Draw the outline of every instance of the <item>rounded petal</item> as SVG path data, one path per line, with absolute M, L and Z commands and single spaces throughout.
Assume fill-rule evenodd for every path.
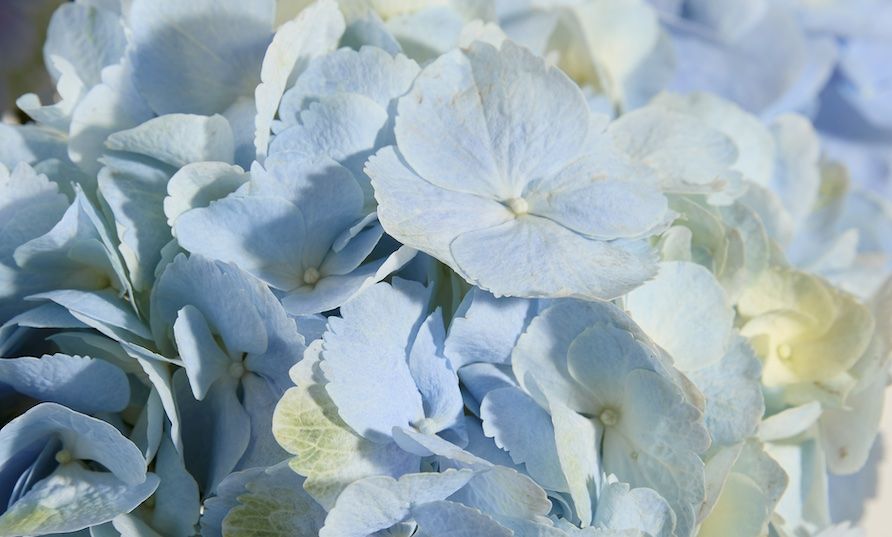
M 463 233 L 452 242 L 450 250 L 460 271 L 471 282 L 499 296 L 540 297 L 573 297 L 589 299 L 611 299 L 630 291 L 652 276 L 656 270 L 655 255 L 645 241 L 604 241 L 589 239 L 549 220 L 531 215 L 526 215 L 497 226 Z

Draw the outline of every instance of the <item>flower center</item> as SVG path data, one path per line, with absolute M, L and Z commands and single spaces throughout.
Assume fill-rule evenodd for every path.
M 314 285 L 319 281 L 321 276 L 317 268 L 311 267 L 306 269 L 303 275 L 303 280 L 306 284 L 310 285 Z
M 780 344 L 777 348 L 777 353 L 781 360 L 787 360 L 791 359 L 792 355 L 792 349 L 789 344 L 783 343 L 785 344 Z
M 611 408 L 606 408 L 599 414 L 599 419 L 604 426 L 608 427 L 613 426 L 617 424 L 619 420 L 619 415 L 617 411 Z
M 234 378 L 241 378 L 245 373 L 245 368 L 242 361 L 236 361 L 231 364 L 229 368 L 229 374 Z
M 506 202 L 508 207 L 516 216 L 520 216 L 528 213 L 529 209 L 528 203 L 525 199 L 521 198 L 512 198 Z
M 64 449 L 62 449 L 56 453 L 54 458 L 58 464 L 62 465 L 70 463 L 73 459 L 71 453 Z
M 431 418 L 424 418 L 416 423 L 415 426 L 416 429 L 423 434 L 433 434 L 437 431 L 435 430 L 436 424 Z

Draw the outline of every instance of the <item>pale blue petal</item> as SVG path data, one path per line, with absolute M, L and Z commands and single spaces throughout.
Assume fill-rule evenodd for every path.
M 392 428 L 410 425 L 424 418 L 422 400 L 406 361 L 412 336 L 425 317 L 430 291 L 415 282 L 402 281 L 395 287 L 382 283 L 371 287 L 341 307 L 341 318 L 331 318 L 325 335 L 322 368 L 328 382 L 326 390 L 336 405 L 341 418 L 357 433 L 373 441 L 381 442 L 390 437 Z
M 75 459 L 96 461 L 104 466 L 119 480 L 130 485 L 136 485 L 146 480 L 146 462 L 138 448 L 111 425 L 105 422 L 73 411 L 56 403 L 41 403 L 20 416 L 11 421 L 0 430 L 0 467 L 5 466 L 17 453 L 19 449 L 40 438 L 48 439 L 54 437 L 61 439 L 62 447 Z
M 127 43 L 124 27 L 116 13 L 80 3 L 66 3 L 57 9 L 50 20 L 43 51 L 45 64 L 53 77 L 58 80 L 60 73 L 53 65 L 51 58 L 57 56 L 63 58 L 75 68 L 78 76 L 88 88 L 101 82 L 101 72 L 104 67 L 118 63 L 124 53 Z
M 405 164 L 394 148 L 387 147 L 381 150 L 368 161 L 365 172 L 371 177 L 378 205 L 378 217 L 387 232 L 403 243 L 426 252 L 456 269 L 449 247 L 450 243 L 461 233 L 497 225 L 507 221 L 512 217 L 512 213 L 498 202 L 471 194 L 456 192 L 439 188 L 420 177 Z M 453 156 L 452 161 L 459 161 Z
M 303 268 L 301 260 L 306 237 L 305 219 L 299 208 L 285 199 L 269 197 L 245 197 L 231 195 L 206 207 L 192 210 L 180 215 L 176 222 L 176 235 L 181 246 L 192 253 L 234 264 L 278 288 L 289 291 L 302 283 Z
M 179 411 L 174 394 L 170 370 L 163 358 L 146 349 L 124 342 L 120 344 L 131 358 L 136 360 L 148 378 L 153 390 L 157 394 L 170 425 L 170 436 L 178 451 L 182 452 L 182 443 Z
M 387 29 L 399 43 L 404 53 L 417 61 L 425 63 L 435 59 L 441 54 L 453 48 L 457 45 L 464 21 L 457 9 L 450 4 L 428 4 L 422 9 L 400 13 L 399 11 L 387 19 L 386 24 Z M 470 14 L 468 18 L 480 18 Z
M 15 260 L 28 276 L 53 282 L 51 289 L 65 288 L 100 289 L 110 286 L 125 293 L 131 291 L 124 266 L 104 222 L 82 190 L 77 188 L 75 200 L 55 226 L 49 232 L 22 245 L 16 249 Z M 58 280 L 65 281 L 60 285 Z
M 278 110 L 279 118 L 285 118 L 284 105 L 280 104 L 287 88 L 312 59 L 334 49 L 345 28 L 345 20 L 336 3 L 329 1 L 321 1 L 308 6 L 303 6 L 297 17 L 283 24 L 278 28 L 264 57 L 260 74 L 261 82 L 255 90 L 255 96 L 257 107 L 256 126 L 254 138 L 257 160 L 263 163 L 267 153 L 271 127 Z
M 11 170 L 21 163 L 34 164 L 45 159 L 54 158 L 62 160 L 67 159 L 67 150 L 63 135 L 57 131 L 33 124 L 19 125 L 11 125 L 4 123 L 0 123 L 0 163 Z
M 634 161 L 646 164 L 655 174 L 661 187 L 668 192 L 697 193 L 708 193 L 717 190 L 719 183 L 738 159 L 738 151 L 732 139 L 695 117 L 659 107 L 649 106 L 627 113 L 610 124 L 608 131 L 617 148 Z
M 194 527 L 198 522 L 200 506 L 198 485 L 185 468 L 182 456 L 177 450 L 169 438 L 165 434 L 159 448 L 155 465 L 155 471 L 161 481 L 155 495 L 155 504 L 151 519 L 152 527 L 163 535 L 171 537 L 192 537 L 195 532 Z
M 272 418 L 277 403 L 284 393 L 284 389 L 279 390 L 264 379 L 256 375 L 248 374 L 241 379 L 242 403 L 250 420 L 251 433 L 250 440 L 244 454 L 238 464 L 238 468 L 243 468 L 271 466 L 289 458 L 289 454 L 277 443 L 272 432 Z
M 233 503 L 232 509 L 222 522 L 222 534 L 233 537 L 248 537 L 259 532 L 269 536 L 290 537 L 315 537 L 323 524 L 326 512 L 303 488 L 305 480 L 294 472 L 285 464 L 280 464 L 255 473 L 250 473 L 241 479 L 243 491 Z M 202 537 L 209 537 L 204 532 Z
M 443 344 L 445 337 L 445 330 L 441 311 L 438 307 L 420 327 L 411 348 L 408 359 L 410 372 L 421 395 L 425 416 L 434 423 L 432 432 L 437 432 L 457 426 L 462 422 L 464 406 L 458 384 L 458 378 L 443 354 Z
M 324 155 L 303 157 L 296 155 L 289 155 L 283 160 L 269 159 L 265 170 L 257 164 L 251 170 L 252 177 L 250 191 L 251 195 L 275 196 L 284 198 L 299 206 L 309 214 L 308 220 L 324 222 L 328 219 L 342 223 L 331 227 L 344 229 L 364 216 L 362 212 L 363 196 L 362 191 L 351 172 L 329 157 Z M 316 198 L 323 202 L 320 208 L 312 205 Z M 325 230 L 331 233 L 338 233 L 341 231 Z
M 165 417 L 164 409 L 161 399 L 156 390 L 151 387 L 143 407 L 128 437 L 141 451 L 148 462 L 153 461 L 159 447 L 164 433 Z
M 535 520 L 545 516 L 551 511 L 552 506 L 544 490 L 529 477 L 509 467 L 493 466 L 485 471 L 478 472 L 463 489 L 450 496 L 450 500 L 462 503 L 495 517 L 501 522 L 505 519 L 516 519 Z
M 90 89 L 73 110 L 69 130 L 68 155 L 74 163 L 89 175 L 95 175 L 102 165 L 97 160 L 107 152 L 105 142 L 110 134 L 134 127 L 152 118 L 154 114 L 134 86 L 132 67 L 127 61 L 102 70 L 102 83 Z
M 706 398 L 705 421 L 714 445 L 730 445 L 741 441 L 754 434 L 765 411 L 765 406 L 760 379 L 763 365 L 743 338 L 736 338 L 723 358 L 713 364 L 689 373 L 689 377 Z
M 250 176 L 240 167 L 227 164 L 223 162 L 198 162 L 186 165 L 170 178 L 167 184 L 167 196 L 163 201 L 164 212 L 169 225 L 173 227 L 177 217 L 191 209 L 205 207 L 235 191 L 249 180 Z
M 3 299 L 3 304 L 0 308 L 0 321 L 5 322 L 25 308 L 21 301 L 24 295 L 32 293 L 34 289 L 22 288 L 14 281 L 19 278 L 15 273 L 16 264 L 13 255 L 17 247 L 50 231 L 68 209 L 68 201 L 65 196 L 59 193 L 57 185 L 47 180 L 46 176 L 38 175 L 26 163 L 21 163 L 8 175 L 0 171 L 0 219 L 5 224 L 0 231 L 0 295 Z
M 493 227 L 462 233 L 451 243 L 450 250 L 460 273 L 466 274 L 469 281 L 499 296 L 544 297 L 576 297 L 591 300 L 602 298 L 615 298 L 633 289 L 656 272 L 655 255 L 646 241 L 613 241 L 609 242 L 590 240 L 550 220 L 530 215 L 526 215 Z M 536 252 L 535 256 L 520 255 L 517 244 L 524 244 L 524 250 Z
M 406 452 L 421 457 L 437 456 L 441 469 L 450 468 L 466 468 L 476 470 L 488 469 L 492 467 L 491 463 L 472 454 L 462 449 L 455 444 L 436 435 L 420 432 L 413 428 L 407 427 L 394 427 L 392 434 L 396 445 Z
M 364 217 L 362 189 L 348 171 L 328 158 L 322 158 L 309 161 L 297 160 L 280 165 L 272 164 L 268 168 L 273 180 L 265 186 L 271 189 L 281 189 L 282 194 L 270 192 L 266 195 L 282 195 L 297 205 L 303 215 L 308 235 L 304 248 L 303 257 L 308 266 L 319 267 L 325 256 L 341 235 Z
M 525 196 L 531 213 L 548 218 L 572 230 L 589 237 L 610 240 L 620 238 L 637 238 L 649 235 L 665 223 L 668 207 L 667 200 L 655 186 L 635 181 L 635 175 L 629 174 L 592 181 L 591 177 L 599 175 L 598 169 L 587 165 L 577 163 L 559 173 L 556 180 L 564 180 L 561 175 L 566 174 L 575 176 L 576 180 L 568 180 L 560 189 L 547 184 L 541 186 L 551 188 L 542 192 L 534 192 Z M 647 174 L 639 171 L 636 176 L 646 178 Z
M 143 520 L 132 513 L 122 514 L 114 518 L 111 523 L 113 533 L 111 537 L 140 537 L 162 537 Z
M 379 14 L 373 10 L 369 9 L 362 14 L 354 17 L 349 21 L 339 44 L 343 46 L 358 50 L 366 46 L 371 46 L 382 49 L 392 55 L 400 53 L 402 49 L 400 45 L 386 27 L 384 22 Z
M 36 300 L 50 300 L 66 308 L 78 319 L 114 339 L 132 340 L 137 337 L 147 341 L 152 339 L 151 333 L 129 305 L 113 291 L 93 291 L 61 290 L 34 295 L 30 298 Z
M 203 0 L 184 3 L 174 0 L 135 0 L 130 7 L 129 22 L 132 34 L 130 57 L 135 69 L 137 87 L 158 114 L 178 112 L 209 114 L 222 112 L 240 96 L 251 95 L 260 80 L 261 61 L 272 36 L 275 6 L 272 0 L 246 3 L 236 0 Z
M 584 383 L 575 376 L 587 370 L 595 377 L 601 364 L 597 359 L 606 357 L 588 355 L 580 348 L 580 361 L 571 375 L 568 359 L 571 347 L 579 336 L 592 327 L 617 328 L 644 339 L 644 334 L 633 329 L 631 320 L 617 306 L 602 302 L 560 301 L 549 307 L 531 321 L 526 331 L 519 339 L 512 357 L 514 376 L 541 405 L 547 406 L 547 401 L 538 391 L 557 396 L 571 408 L 581 413 L 592 413 L 598 410 L 592 399 L 591 391 L 585 389 Z M 637 367 L 656 368 L 659 364 L 651 361 L 654 357 L 653 352 L 645 349 L 638 350 L 636 344 L 624 350 L 633 349 L 640 360 L 633 364 L 626 364 L 618 357 L 613 357 L 612 362 L 624 373 Z M 610 380 L 604 379 L 599 383 L 614 393 L 621 388 L 609 385 Z M 597 338 L 597 331 L 593 331 L 589 337 Z M 628 338 L 622 338 L 621 343 L 631 343 Z
M 186 426 L 182 428 L 183 452 L 186 468 L 195 479 L 203 495 L 209 495 L 228 474 L 235 470 L 250 441 L 251 428 L 250 418 L 235 394 L 237 386 L 234 380 L 214 384 L 201 402 L 193 398 L 186 375 L 181 371 L 173 376 L 173 385 L 181 420 Z
M 47 477 L 58 467 L 58 463 L 55 459 L 55 455 L 59 452 L 62 446 L 59 438 L 51 438 L 36 442 L 36 444 L 44 443 L 43 447 L 28 469 L 21 473 L 15 483 L 8 498 L 3 498 L 4 511 L 11 506 L 29 492 L 37 482 Z M 8 463 L 4 469 L 5 473 L 10 469 Z M 30 456 L 25 460 L 30 460 Z
M 159 484 L 159 478 L 153 474 L 149 474 L 140 482 L 129 484 L 122 482 L 109 473 L 87 471 L 78 464 L 69 464 L 59 469 L 50 476 L 36 484 L 34 488 L 0 517 L 0 536 L 7 537 L 74 531 L 109 521 L 117 515 L 131 511 L 149 497 Z
M 509 42 L 499 50 L 490 45 L 477 42 L 464 52 L 454 51 L 442 56 L 422 71 L 409 94 L 399 101 L 396 135 L 401 154 L 420 176 L 441 188 L 508 199 L 520 196 L 527 183 L 540 177 L 552 175 L 580 154 L 589 130 L 589 114 L 583 95 L 577 86 L 559 70 L 547 67 L 542 59 Z
M 16 106 L 40 125 L 63 132 L 67 131 L 72 111 L 78 100 L 84 91 L 84 84 L 75 71 L 75 67 L 63 58 L 55 55 L 50 57 L 51 66 L 58 77 L 56 88 L 59 99 L 51 104 L 42 104 L 39 95 L 32 93 L 24 94 L 15 101 Z
M 484 535 L 488 537 L 511 537 L 515 533 L 498 523 L 491 517 L 476 509 L 455 502 L 442 500 L 427 503 L 413 507 L 411 511 L 411 515 L 420 527 L 416 535 L 434 537 L 474 537 Z
M 37 437 L 22 441 L 15 452 L 3 462 L 0 471 L 0 484 L 2 488 L 0 492 L 0 503 L 4 510 L 8 507 L 10 499 L 15 496 L 20 496 L 22 492 L 19 483 L 28 471 L 33 471 L 35 465 L 41 457 L 44 451 L 48 450 L 52 451 L 54 457 L 61 445 L 58 438 Z
M 261 353 L 267 349 L 270 335 L 265 326 L 264 320 L 253 305 L 253 299 L 257 294 L 272 297 L 271 293 L 265 285 L 229 264 L 212 261 L 194 254 L 190 258 L 180 255 L 169 265 L 154 286 L 151 301 L 151 327 L 156 340 L 163 350 L 172 350 L 172 326 L 180 309 L 187 304 L 195 307 L 202 313 L 214 333 L 219 335 L 229 353 Z
M 270 145 L 270 155 L 266 163 L 281 163 L 290 159 L 311 159 L 322 156 L 330 157 L 348 169 L 360 184 L 367 200 L 371 201 L 371 189 L 363 169 L 366 159 L 379 148 L 392 142 L 392 137 L 385 128 L 389 120 L 387 111 L 366 97 L 354 94 L 339 94 L 321 98 L 301 113 L 301 124 L 292 126 L 279 133 Z
M 622 400 L 625 388 L 618 380 L 623 379 L 631 372 L 637 370 L 658 370 L 658 355 L 655 347 L 640 342 L 633 333 L 613 325 L 600 325 L 596 324 L 579 334 L 570 345 L 566 353 L 567 368 L 571 376 L 589 395 L 589 407 L 578 410 L 594 415 L 605 406 L 615 405 Z M 538 379 L 534 371 L 529 374 Z
M 444 351 L 453 366 L 457 370 L 468 364 L 480 362 L 502 364 L 509 363 L 511 353 L 520 334 L 524 331 L 533 311 L 538 307 L 536 302 L 524 299 L 508 298 L 496 298 L 491 294 L 475 287 L 468 292 L 450 324 Z
M 183 361 L 185 370 L 188 377 L 193 395 L 199 400 L 203 399 L 211 385 L 224 375 L 228 375 L 230 366 L 234 363 L 228 355 L 220 349 L 205 319 L 199 310 L 189 304 L 178 311 L 176 322 L 172 326 L 179 356 Z
M 406 474 L 398 480 L 388 477 L 371 477 L 362 479 L 351 484 L 341 493 L 335 505 L 326 518 L 324 527 L 319 531 L 319 537 L 365 537 L 377 531 L 387 529 L 410 518 L 412 507 L 444 499 L 465 486 L 475 473 L 468 470 L 450 470 L 443 473 Z
M 221 343 L 220 348 L 231 360 L 241 362 L 244 369 L 259 374 L 282 391 L 288 386 L 287 371 L 302 356 L 304 349 L 303 340 L 275 297 L 263 283 L 231 265 L 210 261 L 194 254 L 190 259 L 182 255 L 169 265 L 155 287 L 152 297 L 152 324 L 157 341 L 165 347 L 172 347 L 171 326 L 182 308 L 189 304 L 201 313 L 211 334 L 218 335 Z
M 603 465 L 606 472 L 612 473 L 634 487 L 651 487 L 665 498 L 676 514 L 679 535 L 689 535 L 696 523 L 696 514 L 705 498 L 704 466 L 699 456 L 709 445 L 709 439 L 699 410 L 685 402 L 681 390 L 656 373 L 638 368 L 627 375 L 624 399 L 616 433 L 608 427 L 605 432 L 603 448 Z
M 584 528 L 592 522 L 594 503 L 599 493 L 602 464 L 599 452 L 604 431 L 603 426 L 593 418 L 587 418 L 575 412 L 555 398 L 549 398 L 549 408 L 554 429 L 554 440 L 561 469 L 567 481 L 569 495 L 573 502 L 575 513 Z
M 320 314 L 302 314 L 291 316 L 297 326 L 298 333 L 303 337 L 307 345 L 322 338 L 327 325 L 327 318 Z
M 770 106 L 787 92 L 795 79 L 790 73 L 798 73 L 805 64 L 806 44 L 803 30 L 792 12 L 780 6 L 772 6 L 756 25 L 748 29 L 746 33 L 731 41 L 722 41 L 702 32 L 679 29 L 673 31 L 672 39 L 678 61 L 675 78 L 670 88 L 680 92 L 707 91 L 721 95 L 736 102 L 749 111 L 758 112 Z M 779 56 L 772 53 L 776 50 L 784 50 L 786 54 Z
M 248 492 L 247 485 L 266 470 L 263 468 L 253 468 L 232 473 L 227 476 L 218 486 L 214 496 L 204 500 L 204 511 L 200 519 L 201 537 L 222 537 L 223 523 L 225 518 L 233 508 L 239 505 L 238 498 Z M 296 479 L 302 479 L 297 474 L 292 472 Z
M 344 234 L 338 238 L 332 248 L 319 268 L 321 273 L 332 275 L 346 275 L 356 269 L 372 252 L 379 242 L 384 232 L 382 227 L 374 220 L 368 227 L 354 234 L 341 249 L 336 249 L 339 242 L 344 238 Z
M 644 488 L 631 488 L 627 483 L 613 482 L 604 486 L 598 501 L 598 507 L 593 526 L 612 530 L 639 530 L 653 537 L 672 537 L 676 535 L 675 530 L 676 521 L 674 513 L 666 501 L 655 490 Z
M 282 298 L 282 304 L 290 314 L 296 315 L 326 312 L 337 308 L 353 297 L 366 286 L 384 279 L 388 273 L 377 279 L 376 276 L 385 263 L 385 258 L 365 264 L 348 274 L 323 276 L 318 282 L 312 285 L 304 285 L 292 290 Z
M 524 464 L 527 471 L 532 478 L 546 489 L 564 492 L 569 490 L 567 480 L 561 467 L 556 444 L 555 430 L 548 412 L 517 388 L 500 388 L 492 391 L 484 398 L 480 408 L 484 433 L 495 440 L 496 445 L 509 452 L 512 461 L 516 464 Z
M 482 362 L 467 365 L 461 368 L 458 372 L 465 398 L 465 405 L 471 412 L 478 416 L 480 415 L 480 403 L 489 392 L 499 388 L 517 388 L 518 384 L 513 375 L 510 365 L 500 365 Z
M 187 114 L 167 114 L 149 120 L 133 128 L 111 134 L 105 143 L 108 149 L 139 154 L 151 157 L 176 168 L 195 162 L 214 161 L 232 163 L 234 158 L 234 140 L 232 130 L 227 120 L 221 115 L 206 116 Z
M 135 290 L 144 291 L 149 289 L 154 279 L 154 271 L 161 259 L 161 250 L 171 239 L 171 234 L 162 210 L 169 175 L 168 171 L 155 166 L 129 160 L 105 158 L 106 166 L 99 171 L 98 182 L 100 196 L 111 211 L 120 244 L 118 248 L 129 271 L 131 281 Z
M 0 327 L 0 356 L 15 356 L 14 350 L 27 343 L 32 328 L 86 328 L 87 325 L 78 320 L 65 308 L 54 303 L 46 303 L 26 311 L 12 318 Z
M 698 264 L 686 262 L 667 262 L 660 265 L 660 270 L 656 278 L 630 293 L 625 300 L 625 306 L 629 313 L 648 335 L 671 355 L 678 367 L 684 371 L 691 371 L 712 364 L 722 357 L 728 348 L 734 319 L 734 313 L 725 291 L 710 271 Z M 678 308 L 682 302 L 689 303 L 685 308 Z
M 377 47 L 365 46 L 358 50 L 344 48 L 314 59 L 298 78 L 294 86 L 285 93 L 280 104 L 279 117 L 288 124 L 296 122 L 301 111 L 318 98 L 341 93 L 355 93 L 369 98 L 381 107 L 387 110 L 391 101 L 406 93 L 420 70 L 416 62 L 400 54 L 393 55 Z
M 232 133 L 234 150 L 232 158 L 232 162 L 246 169 L 250 167 L 256 155 L 254 143 L 256 108 L 254 100 L 250 97 L 241 97 L 221 114 L 229 124 Z
M 128 405 L 130 397 L 130 388 L 125 373 L 114 365 L 106 361 L 87 357 L 69 356 L 64 354 L 56 354 L 35 358 L 27 357 L 11 359 L 0 359 L 0 383 L 8 385 L 16 391 L 39 401 L 49 401 L 58 403 L 84 413 L 93 414 L 100 412 L 117 412 L 122 410 Z

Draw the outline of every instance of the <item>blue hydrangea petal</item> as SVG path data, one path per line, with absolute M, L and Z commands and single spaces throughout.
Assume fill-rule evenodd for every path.
M 0 360 L 0 382 L 9 386 L 19 392 L 39 401 L 52 401 L 84 413 L 93 414 L 100 412 L 117 412 L 122 410 L 128 405 L 130 397 L 130 388 L 125 374 L 116 366 L 104 360 L 60 354 L 55 354 L 36 358 L 27 357 Z
M 459 503 L 441 500 L 423 504 L 412 508 L 411 513 L 419 528 L 417 535 L 428 536 L 471 537 L 481 535 L 496 537 L 512 537 L 515 533 L 497 522 L 487 514 Z
M 450 250 L 461 273 L 469 275 L 472 282 L 498 296 L 556 297 L 565 296 L 592 299 L 600 297 L 617 297 L 634 288 L 656 273 L 656 259 L 645 241 L 613 241 L 609 242 L 589 240 L 550 220 L 530 215 L 526 215 L 494 227 L 465 232 L 457 237 L 450 245 Z M 514 254 L 517 244 L 523 244 L 538 255 L 517 258 Z M 503 263 L 507 259 L 512 259 L 512 263 Z
M 236 395 L 237 384 L 234 379 L 213 384 L 202 401 L 194 400 L 186 374 L 180 371 L 173 375 L 173 386 L 181 421 L 188 426 L 182 428 L 183 454 L 187 470 L 195 479 L 204 495 L 209 495 L 225 477 L 235 469 L 250 441 L 251 428 L 250 418 Z
M 0 468 L 15 457 L 18 450 L 35 439 L 57 437 L 61 439 L 63 448 L 75 459 L 96 461 L 104 466 L 119 480 L 130 485 L 136 485 L 146 480 L 146 462 L 138 448 L 123 436 L 117 429 L 105 422 L 73 411 L 56 403 L 41 403 L 8 423 L 0 432 Z
M 254 142 L 258 161 L 263 162 L 267 154 L 271 127 L 278 110 L 278 115 L 284 119 L 287 115 L 283 95 L 288 87 L 312 59 L 334 49 L 345 28 L 344 18 L 335 2 L 328 0 L 317 2 L 303 9 L 296 18 L 281 25 L 277 30 L 264 56 L 260 74 L 261 82 L 255 90 L 257 109 Z
M 173 326 L 173 331 L 180 359 L 183 360 L 184 368 L 189 380 L 194 397 L 199 400 L 203 399 L 211 385 L 224 375 L 228 375 L 230 367 L 233 363 L 232 359 L 219 347 L 205 319 L 199 310 L 189 304 L 178 311 L 176 320 Z
M 104 67 L 118 63 L 124 53 L 127 43 L 124 27 L 118 15 L 113 12 L 83 3 L 71 3 L 62 5 L 54 12 L 47 30 L 47 37 L 44 47 L 45 62 L 53 77 L 58 80 L 60 73 L 49 60 L 54 56 L 59 56 L 73 66 L 79 77 L 88 88 L 101 82 L 101 72 Z
M 251 95 L 260 80 L 261 62 L 272 35 L 275 6 L 272 0 L 246 3 L 235 0 L 206 0 L 184 3 L 173 0 L 135 0 L 130 8 L 128 22 L 133 35 L 129 56 L 134 66 L 136 85 L 157 114 L 180 112 L 206 114 L 222 112 L 240 96 Z
M 442 473 L 406 474 L 398 480 L 387 477 L 369 477 L 352 483 L 341 493 L 335 505 L 326 518 L 324 527 L 319 531 L 319 537 L 364 537 L 377 531 L 386 529 L 410 519 L 412 507 L 443 499 L 465 486 L 475 473 L 468 470 L 450 470 Z
M 174 227 L 177 217 L 191 209 L 209 206 L 212 202 L 223 198 L 235 191 L 249 181 L 250 177 L 241 167 L 228 164 L 224 162 L 197 162 L 185 165 L 167 181 L 167 196 L 163 201 L 164 212 L 169 226 Z
M 480 362 L 503 364 L 509 362 L 511 353 L 518 338 L 525 328 L 534 311 L 538 306 L 536 302 L 525 299 L 511 298 L 495 298 L 492 294 L 475 287 L 468 292 L 450 324 L 444 351 L 453 366 L 457 370 L 468 364 Z
M 508 43 L 500 51 L 489 45 L 477 43 L 463 54 L 457 51 L 446 54 L 427 67 L 419 76 L 409 94 L 400 100 L 396 131 L 398 146 L 412 168 L 421 176 L 435 185 L 452 190 L 509 199 L 521 195 L 526 182 L 539 177 L 552 175 L 579 154 L 589 129 L 588 113 L 582 93 L 574 83 L 558 70 L 546 68 L 544 62 L 518 46 Z
M 9 175 L 0 169 L 0 197 L 3 201 L 0 207 L 0 220 L 6 223 L 0 232 L 0 294 L 3 298 L 3 304 L 0 308 L 0 319 L 5 323 L 11 317 L 23 310 L 22 298 L 34 291 L 16 282 L 16 263 L 13 257 L 15 250 L 21 245 L 50 231 L 68 209 L 68 200 L 59 192 L 56 184 L 49 181 L 45 176 L 36 174 L 28 164 L 20 163 Z
M 598 527 L 614 530 L 639 530 L 653 537 L 672 537 L 675 533 L 675 515 L 668 503 L 656 491 L 646 488 L 631 488 L 627 483 L 613 482 L 605 485 L 598 500 L 598 507 L 594 523 Z
M 149 497 L 159 484 L 159 478 L 153 474 L 148 474 L 143 482 L 131 485 L 126 484 L 107 473 L 89 471 L 76 464 L 64 466 L 45 479 L 37 483 L 34 488 L 0 517 L 0 535 L 7 537 L 28 534 L 58 533 L 78 530 L 106 522 L 120 514 L 131 511 Z
M 422 399 L 425 416 L 435 424 L 435 432 L 458 426 L 462 421 L 464 404 L 458 386 L 458 378 L 443 355 L 443 346 L 445 338 L 445 331 L 441 310 L 437 309 L 425 321 L 419 329 L 411 348 L 408 358 L 409 369 Z
M 155 471 L 161 481 L 156 491 L 154 508 L 151 518 L 151 524 L 160 534 L 172 537 L 189 537 L 194 535 L 194 527 L 198 522 L 200 507 L 198 485 L 185 467 L 182 455 L 176 448 L 169 437 L 165 435 L 160 444 L 155 465 Z
M 176 168 L 182 167 L 190 163 L 208 161 L 233 162 L 235 149 L 233 133 L 229 123 L 223 116 L 217 115 L 206 116 L 190 114 L 167 114 L 149 120 L 130 129 L 113 133 L 107 138 L 106 145 L 110 150 L 134 153 L 151 157 Z
M 371 287 L 341 307 L 341 318 L 331 318 L 325 335 L 322 368 L 328 382 L 326 390 L 336 405 L 341 418 L 356 432 L 370 440 L 380 442 L 390 437 L 392 428 L 413 424 L 424 418 L 422 399 L 406 361 L 411 340 L 424 318 L 431 292 L 417 283 L 405 281 L 396 287 L 381 283 Z
M 563 492 L 569 491 L 569 485 L 560 464 L 556 443 L 555 428 L 547 411 L 541 407 L 531 398 L 520 390 L 515 388 L 497 388 L 488 393 L 482 402 L 480 410 L 484 433 L 495 440 L 496 445 L 509 453 L 513 462 L 518 465 L 524 464 L 527 472 L 538 483 L 546 489 Z
M 511 212 L 499 203 L 479 196 L 438 188 L 421 178 L 405 164 L 393 148 L 384 148 L 369 160 L 366 170 L 371 178 L 378 204 L 378 217 L 386 230 L 398 229 L 401 242 L 423 250 L 441 260 L 451 260 L 449 245 L 457 234 L 500 224 L 511 219 Z
M 120 159 L 106 158 L 106 166 L 100 170 L 97 179 L 101 197 L 113 214 L 115 227 L 120 244 L 118 248 L 128 269 L 133 288 L 137 291 L 146 291 L 151 287 L 156 267 L 162 259 L 161 250 L 171 239 L 171 233 L 161 210 L 169 176 L 168 171 L 152 165 Z
M 298 78 L 294 86 L 284 94 L 279 110 L 279 116 L 286 124 L 297 120 L 301 111 L 318 98 L 339 93 L 353 93 L 367 97 L 386 110 L 392 100 L 406 93 L 420 70 L 417 63 L 401 54 L 393 55 L 377 47 L 365 46 L 358 50 L 344 48 L 317 58 L 310 62 L 306 69 Z
M 235 264 L 277 288 L 288 290 L 301 286 L 303 273 L 302 254 L 306 242 L 305 219 L 299 208 L 285 199 L 269 197 L 246 197 L 232 195 L 203 208 L 195 209 L 180 215 L 176 222 L 176 235 L 181 246 L 192 253 Z
M 261 466 L 270 466 L 288 459 L 289 455 L 276 441 L 272 432 L 272 418 L 277 402 L 285 392 L 258 375 L 248 374 L 241 379 L 242 403 L 250 419 L 251 433 L 250 440 L 239 463 L 239 468 L 245 468 Z
M 102 166 L 98 159 L 107 151 L 105 142 L 110 134 L 135 127 L 152 118 L 154 114 L 134 85 L 132 67 L 129 62 L 125 61 L 120 64 L 107 67 L 102 73 L 102 83 L 91 88 L 73 110 L 69 128 L 68 155 L 73 163 L 89 175 L 95 175 Z

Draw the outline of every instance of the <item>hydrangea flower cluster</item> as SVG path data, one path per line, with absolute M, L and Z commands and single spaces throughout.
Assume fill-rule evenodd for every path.
M 831 477 L 861 470 L 876 436 L 892 352 L 892 211 L 886 201 L 855 186 L 872 184 L 847 157 L 867 154 L 858 136 L 834 132 L 830 112 L 841 99 L 875 122 L 877 141 L 890 126 L 889 85 L 876 66 L 886 48 L 883 26 L 847 1 L 577 0 L 499 1 L 434 0 L 78 0 L 61 5 L 51 19 L 44 52 L 59 98 L 50 104 L 29 93 L 16 103 L 34 121 L 0 128 L 0 536 L 59 534 L 83 537 L 417 536 L 550 537 L 855 537 L 861 532 L 830 513 Z

